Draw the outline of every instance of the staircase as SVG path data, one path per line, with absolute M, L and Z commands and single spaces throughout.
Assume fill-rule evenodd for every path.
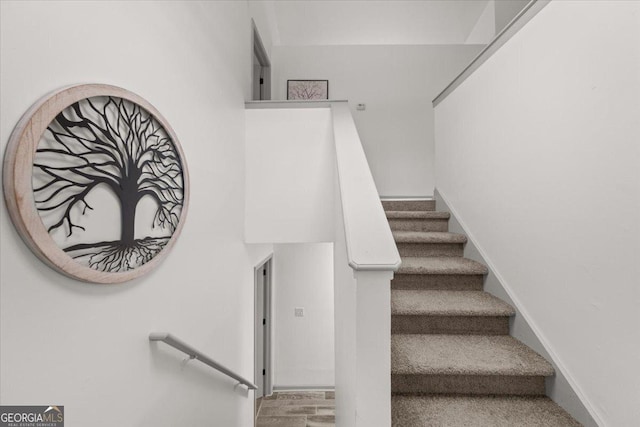
M 382 201 L 402 260 L 402 265 L 393 278 L 391 291 L 392 333 L 391 351 L 392 425 L 396 427 L 451 426 L 545 426 L 580 426 L 578 422 L 545 395 L 545 378 L 554 374 L 553 367 L 540 355 L 509 335 L 509 319 L 516 313 L 510 305 L 483 291 L 484 277 L 488 271 L 485 265 L 462 257 L 466 236 L 448 232 L 449 212 L 435 212 L 434 200 L 414 201 Z

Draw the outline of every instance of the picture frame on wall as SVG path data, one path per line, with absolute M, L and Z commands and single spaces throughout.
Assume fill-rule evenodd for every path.
M 287 100 L 325 100 L 329 99 L 328 94 L 328 80 L 287 80 Z

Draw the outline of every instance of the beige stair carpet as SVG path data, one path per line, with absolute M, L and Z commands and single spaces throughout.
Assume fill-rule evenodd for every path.
M 391 297 L 392 325 L 391 359 L 392 405 L 392 423 L 394 427 L 477 427 L 543 427 L 580 426 L 569 414 L 545 395 L 545 379 L 554 374 L 552 365 L 531 349 L 509 335 L 509 320 L 516 312 L 509 304 L 483 291 L 484 276 L 489 272 L 485 265 L 463 257 L 466 236 L 448 232 L 449 213 L 435 211 L 434 200 L 382 200 L 383 205 L 403 262 L 393 279 Z
M 546 397 L 525 398 L 509 396 L 493 397 L 480 396 L 464 397 L 441 395 L 429 396 L 392 396 L 392 425 L 405 427 L 420 426 L 456 427 L 460 426 L 471 427 L 576 427 L 580 425 L 555 403 Z
M 501 335 L 508 334 L 509 328 L 509 318 L 516 313 L 511 306 L 485 292 L 475 291 L 421 290 L 409 289 L 392 289 L 391 294 L 392 334 L 464 334 Z

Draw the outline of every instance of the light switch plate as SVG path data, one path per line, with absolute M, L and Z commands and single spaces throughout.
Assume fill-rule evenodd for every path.
M 304 308 L 300 307 L 296 307 L 294 310 L 295 317 L 304 317 Z

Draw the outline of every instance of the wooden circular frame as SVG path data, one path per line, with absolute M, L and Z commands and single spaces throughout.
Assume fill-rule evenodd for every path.
M 185 157 L 176 134 L 165 119 L 149 102 L 137 95 L 122 88 L 101 84 L 86 84 L 63 88 L 47 95 L 33 105 L 22 117 L 11 134 L 4 156 L 3 175 L 4 194 L 10 216 L 20 235 L 30 249 L 44 262 L 52 268 L 72 278 L 88 282 L 106 284 L 120 283 L 142 276 L 157 267 L 167 255 L 175 243 L 183 227 L 188 209 L 189 193 L 189 176 Z M 57 115 L 71 105 L 84 99 L 99 96 L 111 96 L 125 99 L 142 107 L 158 121 L 169 135 L 180 158 L 183 178 L 183 203 L 178 224 L 173 234 L 165 246 L 156 256 L 146 263 L 132 270 L 121 272 L 104 272 L 79 264 L 57 245 L 45 227 L 36 208 L 32 185 L 33 163 L 40 140 L 47 128 Z

